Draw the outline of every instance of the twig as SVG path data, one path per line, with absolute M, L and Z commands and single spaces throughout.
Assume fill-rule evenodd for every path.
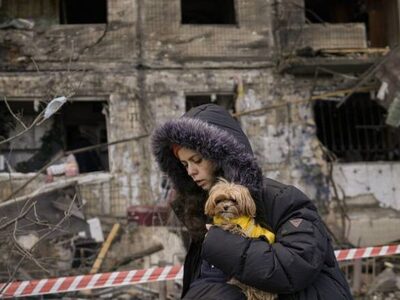
M 328 175 L 328 179 L 332 187 L 334 192 L 335 198 L 339 207 L 341 217 L 342 237 L 346 240 L 340 241 L 343 242 L 347 242 L 348 244 L 348 240 L 345 220 L 347 220 L 350 227 L 351 225 L 350 218 L 346 212 L 348 210 L 347 207 L 345 199 L 345 195 L 343 195 L 343 200 L 341 204 L 340 199 L 336 183 L 333 177 L 333 164 L 336 159 L 333 153 L 332 153 L 327 149 L 321 145 L 321 148 L 323 152 L 327 155 L 328 167 L 329 174 Z
M 33 63 L 35 67 L 37 72 L 38 72 L 39 74 L 40 70 L 34 58 L 31 56 L 30 58 Z
M 151 255 L 155 253 L 164 249 L 164 247 L 161 243 L 157 243 L 157 244 L 152 245 L 145 249 L 131 254 L 128 256 L 126 256 L 121 259 L 116 261 L 113 265 L 114 265 L 111 271 L 115 271 L 116 270 L 122 266 L 126 265 L 132 261 Z
M 15 225 L 14 234 L 14 240 L 16 244 L 18 249 L 24 253 L 24 254 L 19 261 L 16 266 L 12 274 L 8 280 L 3 286 L 0 291 L 0 295 L 2 293 L 5 287 L 7 287 L 8 283 L 12 282 L 15 277 L 15 276 L 24 260 L 28 257 L 30 257 L 33 262 L 46 272 L 48 273 L 48 272 L 36 259 L 32 257 L 31 253 L 37 246 L 40 242 L 46 238 L 56 230 L 57 230 L 64 221 L 71 216 L 71 211 L 73 207 L 73 205 L 77 197 L 76 193 L 73 198 L 67 211 L 64 212 L 64 217 L 48 232 L 40 237 L 38 240 L 32 247 L 29 252 L 21 247 L 16 240 L 15 235 L 17 225 L 16 227 Z
M 134 137 L 128 138 L 115 141 L 107 143 L 103 143 L 85 147 L 69 151 L 65 152 L 65 155 L 76 154 L 88 151 L 95 149 L 113 145 L 141 139 L 149 136 L 149 134 L 145 134 Z
M 7 227 L 20 219 L 21 219 L 27 214 L 28 214 L 31 209 L 34 205 L 36 203 L 33 203 L 24 211 L 21 210 L 21 213 L 15 218 L 5 223 L 0 226 L 0 231 L 6 228 Z
M 74 40 L 71 40 L 71 53 L 69 59 L 67 71 L 67 74 L 71 73 L 70 72 L 71 65 L 72 59 L 72 57 L 74 53 Z
M 71 211 L 73 207 L 74 203 L 77 198 L 77 194 L 76 193 L 70 203 L 68 210 L 64 212 L 64 216 L 54 227 L 53 225 L 53 229 L 42 236 L 39 239 L 32 248 L 33 250 L 39 243 L 39 242 L 47 237 L 60 227 L 60 226 L 65 220 L 71 216 Z
M 27 127 L 23 121 L 15 115 L 10 106 L 9 105 L 9 104 L 7 100 L 5 95 L 3 98 L 6 105 L 10 113 L 24 128 L 25 129 L 27 129 Z
M 18 220 L 15 224 L 12 236 L 13 238 L 14 244 L 16 247 L 16 248 L 24 258 L 25 259 L 26 257 L 30 259 L 32 261 L 41 269 L 47 273 L 49 273 L 49 271 L 40 264 L 32 255 L 33 246 L 28 252 L 28 250 L 23 248 L 18 242 L 16 236 L 16 234 L 18 226 Z M 14 270 L 17 271 L 19 270 Z
M 44 109 L 35 119 L 29 127 L 24 127 L 26 128 L 22 131 L 11 137 L 7 139 L 3 140 L 0 141 L 0 145 L 1 145 L 16 139 L 24 134 L 34 127 L 34 126 L 38 124 L 39 121 L 41 121 L 41 118 L 44 114 Z
M 334 71 L 328 68 L 322 67 L 318 66 L 320 67 L 316 67 L 316 69 L 318 69 L 326 73 L 333 74 L 331 75 L 336 75 L 342 77 L 346 79 L 355 80 L 358 78 L 354 76 Z
M 2 202 L 10 200 L 13 196 L 17 194 L 27 186 L 34 180 L 52 164 L 58 160 L 63 156 L 63 152 L 60 152 L 49 162 L 40 169 L 33 177 L 28 180 L 21 186 L 14 191 L 6 198 L 5 198 Z

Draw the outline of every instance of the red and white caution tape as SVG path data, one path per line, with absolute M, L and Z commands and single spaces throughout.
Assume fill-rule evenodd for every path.
M 101 288 L 112 287 L 144 283 L 177 279 L 181 279 L 183 276 L 183 268 L 180 266 L 169 266 L 161 268 L 153 268 L 129 271 L 84 275 L 47 279 L 29 281 L 15 282 L 10 283 L 4 288 L 4 284 L 0 284 L 0 298 L 17 297 L 59 293 Z
M 388 245 L 386 246 L 372 247 L 360 248 L 356 248 L 340 250 L 335 250 L 335 255 L 338 261 L 351 260 L 365 258 L 381 256 L 385 256 L 397 254 L 400 254 L 400 245 Z
M 8 284 L 0 284 L 0 298 L 4 298 L 28 296 L 69 292 L 92 289 L 121 286 L 169 280 L 182 279 L 183 275 L 183 268 L 180 266 L 166 266 L 168 267 L 144 269 L 139 270 L 104 273 L 66 277 L 28 281 L 16 282 L 12 282 Z M 350 260 L 389 255 L 400 254 L 400 245 L 390 245 L 386 246 L 348 249 L 334 251 L 338 261 Z

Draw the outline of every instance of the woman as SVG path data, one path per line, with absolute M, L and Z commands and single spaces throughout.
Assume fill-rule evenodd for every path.
M 222 107 L 210 103 L 192 109 L 179 119 L 167 122 L 155 130 L 152 140 L 153 151 L 161 170 L 167 174 L 172 181 L 177 193 L 173 206 L 174 211 L 190 232 L 192 239 L 185 261 L 182 297 L 186 299 L 245 299 L 242 293 L 234 286 L 226 284 L 226 280 L 233 277 L 245 284 L 279 295 L 279 299 L 320 299 L 325 300 L 352 299 L 348 285 L 338 266 L 328 235 L 313 203 L 297 189 L 263 177 L 261 170 L 255 159 L 249 142 L 236 120 Z M 207 220 L 204 214 L 204 204 L 207 197 L 207 192 L 220 176 L 230 181 L 247 186 L 255 200 L 257 208 L 256 221 L 276 234 L 276 242 L 271 245 L 260 239 L 248 239 L 212 226 L 207 232 L 206 226 Z M 202 260 L 207 262 L 209 266 L 202 265 Z

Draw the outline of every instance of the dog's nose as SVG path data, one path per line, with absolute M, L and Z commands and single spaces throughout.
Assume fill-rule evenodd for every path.
M 223 206 L 224 210 L 228 210 L 229 206 L 230 205 L 225 205 Z

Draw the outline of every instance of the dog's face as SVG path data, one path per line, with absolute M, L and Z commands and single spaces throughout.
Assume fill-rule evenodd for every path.
M 254 218 L 256 213 L 256 207 L 253 199 L 250 194 L 249 190 L 245 187 L 241 185 L 230 183 L 225 180 L 219 180 L 211 189 L 205 207 L 205 214 L 211 217 L 218 216 L 228 219 L 236 218 L 242 216 L 249 216 Z

